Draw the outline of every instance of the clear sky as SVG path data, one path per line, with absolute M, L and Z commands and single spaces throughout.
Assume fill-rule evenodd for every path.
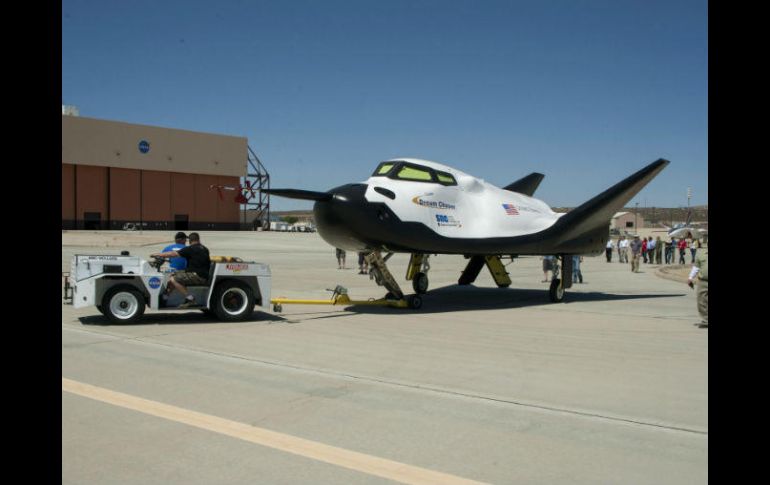
M 81 116 L 245 137 L 271 175 L 271 187 L 325 190 L 345 183 L 366 180 L 379 161 L 396 157 L 421 158 L 446 163 L 501 187 L 535 170 L 547 175 L 535 196 L 554 206 L 576 206 L 657 158 L 668 158 L 672 163 L 627 206 L 686 207 L 688 187 L 692 187 L 691 205 L 708 204 L 708 1 L 544 0 L 400 0 L 92 1 L 62 0 L 62 103 L 78 106 Z M 273 198 L 273 210 L 312 208 L 312 203 Z

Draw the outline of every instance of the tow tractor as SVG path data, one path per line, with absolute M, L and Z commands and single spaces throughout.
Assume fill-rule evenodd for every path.
M 177 291 L 172 292 L 167 299 L 163 298 L 171 273 L 161 271 L 166 258 L 155 258 L 151 263 L 124 251 L 119 255 L 75 255 L 72 260 L 70 275 L 65 277 L 64 300 L 71 300 L 75 309 L 94 305 L 112 323 L 131 323 L 140 318 L 147 307 L 157 310 L 182 310 L 199 309 L 208 315 L 223 321 L 240 321 L 249 318 L 256 304 L 268 310 L 271 302 L 271 272 L 267 264 L 241 260 L 237 257 L 213 256 L 208 279 L 205 285 L 186 287 L 201 306 L 178 308 L 184 297 Z

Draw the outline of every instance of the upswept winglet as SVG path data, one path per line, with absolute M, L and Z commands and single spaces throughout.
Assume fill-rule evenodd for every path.
M 615 213 L 622 208 L 671 162 L 662 158 L 655 161 L 569 212 L 560 218 L 548 231 L 559 232 L 559 241 L 568 241 L 590 232 L 606 229 Z

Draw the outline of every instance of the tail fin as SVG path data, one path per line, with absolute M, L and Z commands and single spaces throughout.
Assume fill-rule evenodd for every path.
M 534 193 L 543 179 L 545 174 L 534 172 L 521 179 L 518 180 L 504 187 L 503 189 L 523 194 L 531 197 Z
M 557 233 L 559 242 L 566 243 L 590 232 L 597 233 L 608 229 L 612 216 L 625 205 L 660 172 L 670 163 L 667 159 L 659 159 L 652 163 L 569 212 L 560 218 L 549 230 Z

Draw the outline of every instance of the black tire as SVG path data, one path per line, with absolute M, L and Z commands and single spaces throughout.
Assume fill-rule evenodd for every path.
M 101 314 L 104 315 L 105 315 L 105 312 L 101 304 L 97 305 L 96 306 L 96 307 Z
M 429 285 L 429 281 L 427 276 L 424 272 L 419 272 L 414 275 L 412 282 L 414 291 L 418 294 L 425 294 L 427 291 Z
M 407 297 L 407 302 L 408 304 L 411 309 L 417 309 L 421 308 L 422 304 L 422 300 L 420 296 L 416 295 L 411 295 Z
M 556 278 L 551 281 L 549 292 L 549 296 L 551 301 L 555 303 L 559 303 L 563 301 L 565 292 L 563 286 L 562 288 L 560 279 Z
M 248 318 L 253 312 L 255 301 L 251 288 L 239 281 L 231 281 L 223 282 L 217 286 L 212 298 L 212 306 L 217 318 L 223 321 L 242 321 Z
M 125 285 L 112 287 L 103 297 L 100 310 L 112 323 L 125 324 L 134 322 L 142 316 L 145 310 L 146 302 L 143 294 L 134 287 Z

